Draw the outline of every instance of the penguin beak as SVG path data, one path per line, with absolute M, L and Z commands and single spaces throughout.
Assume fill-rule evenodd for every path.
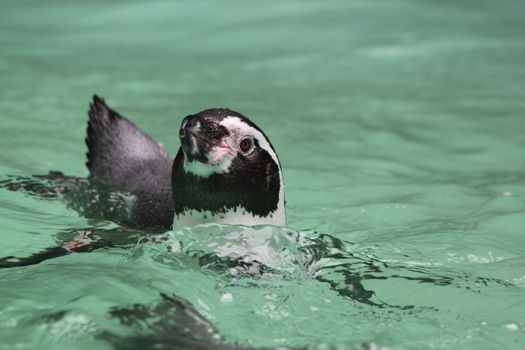
M 222 125 L 214 121 L 202 120 L 195 116 L 187 116 L 182 122 L 179 134 L 182 149 L 188 161 L 198 161 L 205 164 L 216 164 L 220 159 L 220 155 L 227 154 L 236 155 L 226 141 L 227 132 Z

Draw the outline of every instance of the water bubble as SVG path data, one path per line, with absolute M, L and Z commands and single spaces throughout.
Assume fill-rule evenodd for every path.
M 504 328 L 511 332 L 514 332 L 519 330 L 520 329 L 519 325 L 513 322 L 510 322 L 504 326 Z
M 277 300 L 277 295 L 273 293 L 269 293 L 271 294 L 265 294 L 265 296 L 264 297 L 269 300 Z
M 233 295 L 231 293 L 227 292 L 223 294 L 222 294 L 221 298 L 221 302 L 224 303 L 229 303 L 233 301 Z

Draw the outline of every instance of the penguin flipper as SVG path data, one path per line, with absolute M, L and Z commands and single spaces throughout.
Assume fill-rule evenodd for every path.
M 169 227 L 173 219 L 173 208 L 171 188 L 171 167 L 172 163 L 168 155 L 160 145 L 130 121 L 109 107 L 103 99 L 95 95 L 90 106 L 86 142 L 88 148 L 86 164 L 90 172 L 90 179 L 137 195 L 137 200 L 134 206 L 131 219 L 139 226 L 146 227 Z
M 141 186 L 137 178 L 144 177 L 144 171 L 158 175 L 159 171 L 171 168 L 171 162 L 168 155 L 161 146 L 127 119 L 109 107 L 102 98 L 95 95 L 90 106 L 86 142 L 88 149 L 86 164 L 90 172 L 91 179 L 132 192 Z

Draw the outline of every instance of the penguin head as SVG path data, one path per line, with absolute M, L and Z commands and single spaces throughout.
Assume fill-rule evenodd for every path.
M 247 118 L 239 113 L 226 109 L 208 109 L 193 115 L 188 116 L 182 121 L 179 133 L 181 146 L 173 165 L 172 182 L 175 212 L 174 226 L 190 226 L 207 222 L 251 225 L 266 224 L 285 225 L 284 192 L 284 184 L 279 160 L 273 147 L 263 131 Z

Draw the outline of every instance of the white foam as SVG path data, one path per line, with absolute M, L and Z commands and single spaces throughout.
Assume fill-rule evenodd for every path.
M 233 295 L 231 293 L 227 292 L 221 295 L 221 302 L 224 303 L 229 303 L 233 301 Z

